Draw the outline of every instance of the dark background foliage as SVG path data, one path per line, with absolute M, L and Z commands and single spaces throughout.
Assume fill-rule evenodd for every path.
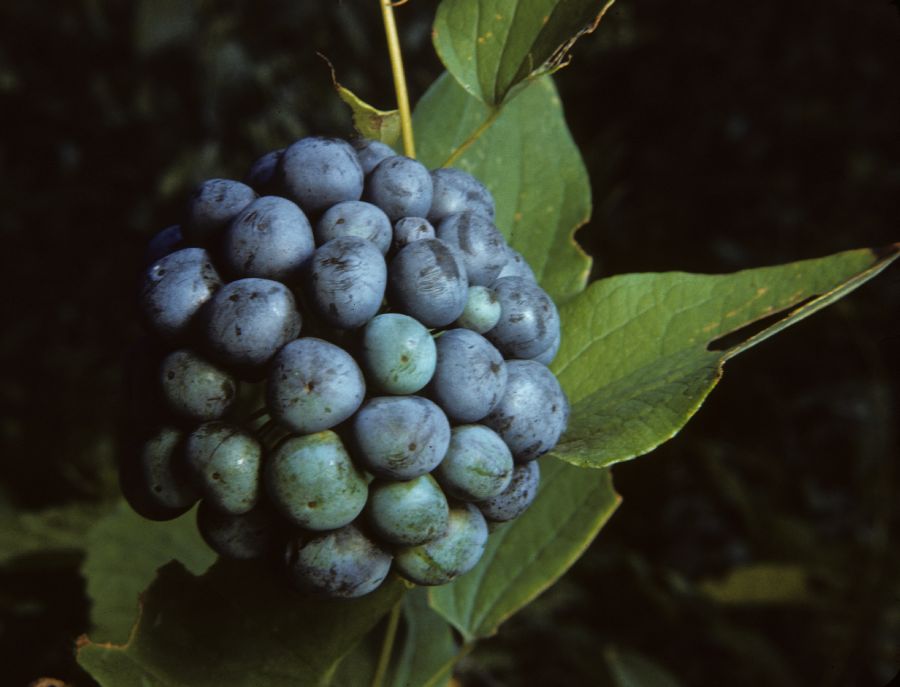
M 316 52 L 328 55 L 343 83 L 377 106 L 390 107 L 392 91 L 376 2 L 242 2 L 158 0 L 28 3 L 17 0 L 0 4 L 0 216 L 3 250 L 0 514 L 114 495 L 113 435 L 122 353 L 140 334 L 131 302 L 143 244 L 152 233 L 178 220 L 189 187 L 207 176 L 241 177 L 255 156 L 309 133 L 350 134 L 349 119 Z M 640 652 L 689 685 L 884 685 L 900 668 L 900 561 L 897 554 L 897 487 L 900 274 L 894 269 L 831 309 L 730 364 L 723 384 L 684 432 L 651 456 L 614 470 L 625 504 L 571 574 L 461 664 L 463 685 L 604 685 L 603 652 Z M 900 239 L 900 9 L 888 0 L 853 0 L 734 3 L 619 0 L 598 31 L 577 44 L 572 65 L 557 75 L 569 121 L 590 170 L 596 211 L 578 237 L 596 259 L 596 275 L 677 269 L 719 273 Z M 71 660 L 72 639 L 87 629 L 87 604 L 75 557 L 0 567 L 0 662 L 5 684 L 23 684 L 43 674 L 91 685 Z M 398 10 L 414 99 L 441 71 L 428 39 L 435 3 L 413 0 Z M 748 604 L 733 593 L 710 594 L 709 580 L 759 564 L 777 565 L 762 587 L 774 599 Z

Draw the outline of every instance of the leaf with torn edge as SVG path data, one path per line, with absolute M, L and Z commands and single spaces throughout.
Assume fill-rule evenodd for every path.
M 142 597 L 141 615 L 126 645 L 96 644 L 85 638 L 79 641 L 78 662 L 104 687 L 222 687 L 282 687 L 287 684 L 314 686 L 328 683 L 339 662 L 402 597 L 404 586 L 396 579 L 389 579 L 375 592 L 359 599 L 326 601 L 307 598 L 288 590 L 281 579 L 260 562 L 219 561 L 202 576 L 191 575 L 176 561 L 165 566 Z
M 325 56 L 320 55 L 330 67 L 333 86 L 341 99 L 350 107 L 353 119 L 354 127 L 359 134 L 366 138 L 382 142 L 392 147 L 399 139 L 401 132 L 399 110 L 382 111 L 363 101 L 351 91 L 337 81 L 335 69 Z
M 562 346 L 552 366 L 568 396 L 572 407 L 569 428 L 552 454 L 566 461 L 583 467 L 604 467 L 648 453 L 675 435 L 698 409 L 722 375 L 725 361 L 836 301 L 877 275 L 899 256 L 900 243 L 881 251 L 862 248 L 822 258 L 722 275 L 672 273 L 620 275 L 595 282 L 588 289 L 561 307 Z M 751 337 L 718 351 L 716 341 L 750 324 L 776 314 L 779 319 Z
M 438 8 L 433 29 L 433 41 L 438 54 L 447 69 L 464 89 L 488 106 L 497 106 L 511 98 L 519 86 L 531 79 L 554 71 L 567 64 L 572 46 L 580 37 L 594 30 L 614 1 L 582 0 L 444 0 Z

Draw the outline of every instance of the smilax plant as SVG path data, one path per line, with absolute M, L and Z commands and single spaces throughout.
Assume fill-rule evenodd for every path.
M 446 70 L 410 110 L 392 3 L 380 0 L 397 95 L 397 110 L 377 111 L 336 82 L 337 93 L 351 107 L 359 139 L 353 143 L 309 137 L 259 158 L 243 183 L 212 179 L 197 189 L 182 230 L 166 229 L 150 243 L 141 304 L 150 330 L 169 348 L 161 357 L 161 389 L 143 396 L 190 420 L 196 428 L 158 427 L 138 450 L 137 481 L 152 486 L 154 507 L 137 511 L 168 523 L 143 521 L 124 507 L 97 523 L 90 540 L 143 542 L 126 564 L 91 546 L 85 565 L 95 630 L 79 642 L 78 661 L 101 685 L 446 685 L 459 658 L 559 579 L 584 551 L 618 506 L 610 466 L 648 453 L 678 433 L 720 379 L 726 361 L 846 295 L 887 267 L 898 256 L 898 244 L 724 275 L 669 273 L 617 275 L 588 284 L 591 261 L 573 239 L 591 213 L 587 172 L 567 128 L 553 78 L 575 40 L 596 28 L 613 0 L 442 0 L 433 23 L 434 46 Z M 288 575 L 255 557 L 278 538 L 286 542 Z M 769 324 L 729 346 L 723 338 L 765 318 Z M 250 426 L 232 427 L 223 418 L 243 412 Z M 347 563 L 366 555 L 364 579 Z M 179 482 L 176 451 L 192 478 Z M 135 574 L 109 584 L 123 564 Z M 316 491 L 328 479 L 341 495 Z M 181 343 L 200 338 L 202 354 Z M 391 367 L 399 353 L 407 367 Z

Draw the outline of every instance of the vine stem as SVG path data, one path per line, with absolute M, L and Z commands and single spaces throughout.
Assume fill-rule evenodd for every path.
M 402 603 L 398 602 L 394 606 L 391 611 L 388 621 L 375 674 L 370 687 L 382 687 L 388 669 L 399 624 Z
M 381 7 L 397 101 L 404 151 L 405 156 L 415 159 L 415 149 L 411 113 L 399 39 L 394 14 L 394 3 L 389 0 L 379 0 Z

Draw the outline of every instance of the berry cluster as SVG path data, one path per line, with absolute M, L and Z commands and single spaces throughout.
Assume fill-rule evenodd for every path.
M 150 337 L 131 367 L 132 445 L 121 465 L 123 492 L 137 512 L 155 519 L 177 517 L 199 501 L 198 528 L 209 545 L 221 555 L 244 560 L 278 552 L 294 587 L 320 596 L 357 597 L 378 588 L 391 568 L 417 584 L 440 585 L 471 569 L 482 555 L 491 523 L 516 519 L 535 498 L 539 479 L 538 457 L 554 447 L 567 423 L 569 403 L 548 366 L 560 345 L 559 313 L 520 254 L 509 247 L 493 222 L 495 201 L 473 176 L 452 167 L 432 171 L 381 143 L 309 137 L 259 158 L 243 182 L 215 179 L 202 183 L 189 202 L 184 222 L 159 232 L 149 243 L 140 289 L 140 306 Z

